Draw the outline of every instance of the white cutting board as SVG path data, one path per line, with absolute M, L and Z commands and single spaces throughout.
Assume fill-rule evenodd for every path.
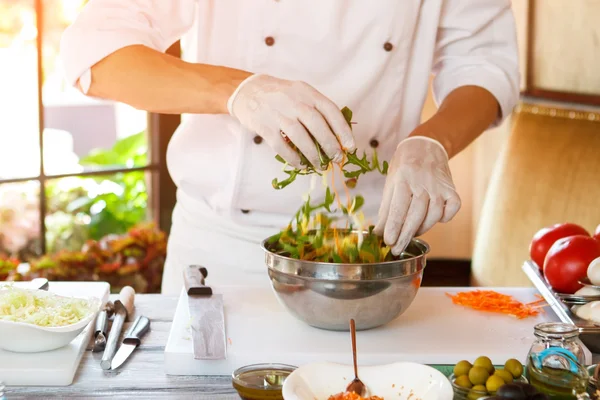
M 89 342 L 94 329 L 94 320 L 68 345 L 52 351 L 35 353 L 15 353 L 0 349 L 0 380 L 9 386 L 67 386 L 71 384 L 80 362 L 84 351 Z M 107 282 L 58 282 L 50 281 L 48 291 L 61 295 L 77 297 L 95 297 L 101 299 L 104 305 L 108 299 L 110 286 Z
M 464 359 L 472 361 L 479 356 L 486 355 L 495 363 L 502 364 L 509 358 L 516 358 L 524 362 L 533 340 L 534 324 L 545 321 L 559 321 L 550 308 L 540 316 L 519 320 L 510 316 L 481 312 L 455 305 L 445 293 L 477 289 L 473 288 L 426 288 L 420 289 L 413 303 L 405 313 L 384 327 L 357 333 L 358 360 L 361 365 L 384 364 L 401 361 L 409 361 L 427 364 L 453 364 Z M 224 295 L 227 344 L 227 359 L 219 361 L 194 360 L 186 294 L 182 291 L 165 351 L 165 373 L 172 375 L 229 375 L 238 367 L 255 363 L 272 362 L 299 365 L 321 361 L 351 364 L 351 343 L 349 333 L 320 330 L 309 326 L 291 316 L 279 303 L 270 289 L 235 287 L 224 287 L 218 292 Z M 537 300 L 534 288 L 492 288 L 526 302 Z

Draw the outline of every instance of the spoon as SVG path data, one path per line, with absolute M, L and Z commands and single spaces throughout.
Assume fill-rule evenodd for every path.
M 352 342 L 352 348 L 354 368 L 354 373 L 355 377 L 353 381 L 347 386 L 346 391 L 349 392 L 353 392 L 357 394 L 362 397 L 365 391 L 365 386 L 363 382 L 358 378 L 357 367 L 357 362 L 356 339 L 356 330 L 355 323 L 354 319 L 350 319 L 350 326 Z

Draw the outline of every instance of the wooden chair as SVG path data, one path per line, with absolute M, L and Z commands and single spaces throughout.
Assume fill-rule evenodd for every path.
M 522 104 L 516 109 L 510 134 L 499 156 L 486 193 L 476 235 L 472 260 L 472 286 L 531 286 L 530 282 L 521 270 L 522 263 L 529 258 L 528 246 L 535 232 L 545 226 L 563 222 L 573 222 L 581 225 L 592 232 L 600 222 L 600 112 L 577 111 L 533 104 Z

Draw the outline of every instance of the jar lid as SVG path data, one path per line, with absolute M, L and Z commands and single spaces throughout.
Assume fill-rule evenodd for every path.
M 579 331 L 578 327 L 572 324 L 563 323 L 557 322 L 546 322 L 537 324 L 534 328 L 534 332 L 535 336 L 539 337 L 543 337 L 553 339 L 559 339 L 563 338 L 565 339 L 577 337 L 579 335 Z
M 268 363 L 262 364 L 253 364 L 239 368 L 233 372 L 232 377 L 233 383 L 245 388 L 248 388 L 267 391 L 280 391 L 285 380 L 297 367 L 292 365 Z

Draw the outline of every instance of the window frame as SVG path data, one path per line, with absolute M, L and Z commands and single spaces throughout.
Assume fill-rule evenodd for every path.
M 129 168 L 110 168 L 99 170 L 78 172 L 54 175 L 47 175 L 44 171 L 44 142 L 43 133 L 45 128 L 44 115 L 44 106 L 42 94 L 44 65 L 43 60 L 44 28 L 44 9 L 43 0 L 34 0 L 37 34 L 36 41 L 37 63 L 37 100 L 39 123 L 38 135 L 40 166 L 39 174 L 35 176 L 0 179 L 0 185 L 14 183 L 34 181 L 39 183 L 39 237 L 41 254 L 45 254 L 47 250 L 46 235 L 47 231 L 46 227 L 47 203 L 46 189 L 48 181 L 68 177 L 84 177 L 113 175 L 119 173 L 129 173 L 139 171 L 144 171 L 150 174 L 148 190 L 149 198 L 149 217 L 156 223 L 158 228 L 169 234 L 171 222 L 171 214 L 176 201 L 176 188 L 168 172 L 166 161 L 167 145 L 181 121 L 181 115 L 172 115 L 148 113 L 147 134 L 149 149 L 149 164 L 144 166 Z M 180 42 L 176 42 L 166 53 L 177 57 L 181 56 Z

